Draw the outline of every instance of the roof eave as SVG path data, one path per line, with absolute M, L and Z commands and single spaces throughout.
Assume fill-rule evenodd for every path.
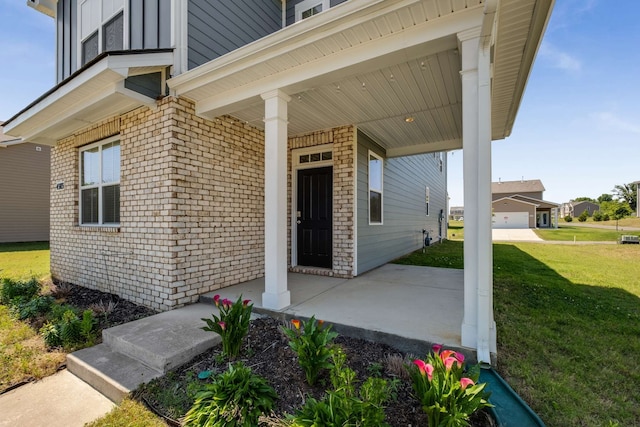
M 56 141 L 94 122 L 125 112 L 143 105 L 155 106 L 155 100 L 124 87 L 124 81 L 128 76 L 137 74 L 139 70 L 147 70 L 169 66 L 174 62 L 171 50 L 147 53 L 123 54 L 106 54 L 79 71 L 46 93 L 6 122 L 4 124 L 5 134 L 29 141 L 49 145 L 55 145 Z

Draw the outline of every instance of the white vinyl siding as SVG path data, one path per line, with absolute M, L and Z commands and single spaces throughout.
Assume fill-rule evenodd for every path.
M 120 143 L 117 137 L 107 139 L 80 149 L 80 225 L 104 226 L 117 226 L 120 222 Z

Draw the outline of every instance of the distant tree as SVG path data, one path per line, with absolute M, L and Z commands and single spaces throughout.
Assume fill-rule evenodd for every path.
M 632 211 L 629 205 L 626 201 L 617 200 L 613 200 L 613 201 L 601 203 L 600 207 L 600 211 L 604 214 L 603 219 L 604 221 L 607 216 L 610 219 L 620 219 L 625 217 L 631 215 Z
M 603 193 L 602 195 L 598 197 L 597 202 L 600 203 L 604 202 L 613 201 L 613 197 L 609 194 Z
M 634 184 L 627 184 L 615 185 L 613 191 L 615 198 L 620 201 L 624 201 L 628 204 L 632 211 L 637 208 L 637 195 L 636 188 Z
M 589 197 L 579 197 L 572 200 L 575 202 L 586 201 L 595 203 L 597 201 Z
M 597 222 L 602 221 L 603 219 L 603 214 L 599 211 L 595 211 L 592 216 L 593 220 Z

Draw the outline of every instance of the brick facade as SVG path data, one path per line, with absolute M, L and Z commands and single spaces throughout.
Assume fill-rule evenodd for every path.
M 165 310 L 196 301 L 199 294 L 264 276 L 264 132 L 228 116 L 211 121 L 195 116 L 193 104 L 187 100 L 167 96 L 153 109 L 144 107 L 95 125 L 60 141 L 52 151 L 51 182 L 65 184 L 63 189 L 51 189 L 51 270 L 54 278 L 87 287 L 117 294 L 127 299 L 156 309 Z M 119 228 L 79 226 L 79 147 L 120 134 L 121 157 L 120 208 L 121 224 Z M 334 156 L 334 276 L 352 277 L 354 244 L 353 231 L 355 128 L 343 127 L 327 131 L 290 139 L 290 148 L 333 143 Z M 291 167 L 289 167 L 289 190 L 291 186 Z

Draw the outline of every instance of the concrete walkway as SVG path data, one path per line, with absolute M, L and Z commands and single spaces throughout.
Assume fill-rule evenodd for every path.
M 492 229 L 492 241 L 510 241 L 533 242 L 539 242 L 544 241 L 531 229 Z
M 43 427 L 81 427 L 85 424 L 103 416 L 116 405 L 86 383 L 66 370 L 62 370 L 54 375 L 33 383 L 27 384 L 4 394 L 0 396 L 0 427 Z

